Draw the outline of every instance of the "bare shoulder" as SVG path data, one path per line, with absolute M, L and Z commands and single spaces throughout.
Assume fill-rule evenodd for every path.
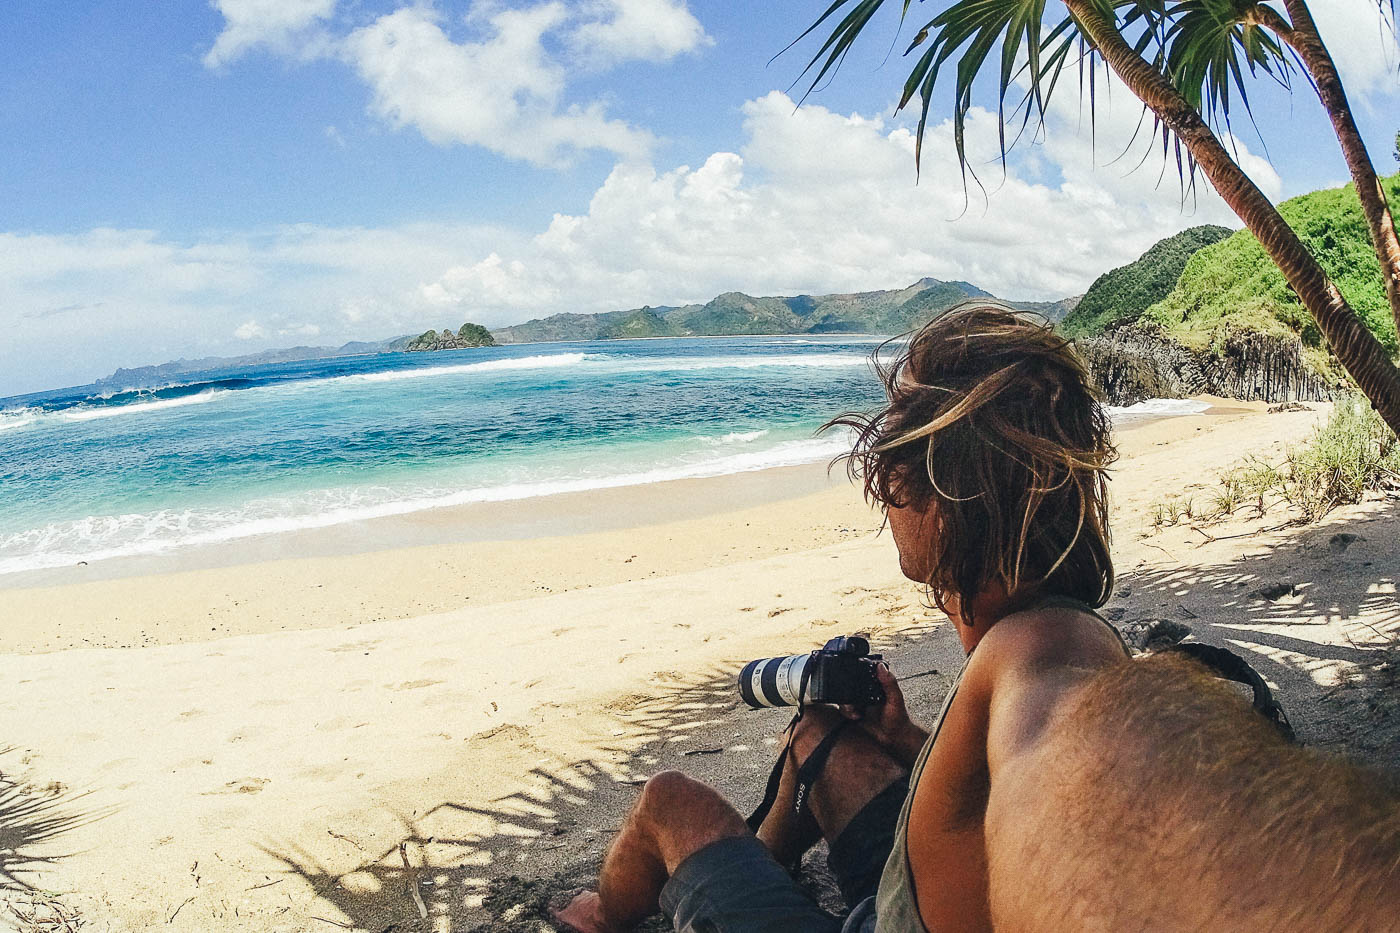
M 1016 613 L 997 622 L 981 640 L 967 673 L 976 678 L 978 691 L 984 695 L 988 706 L 987 763 L 994 774 L 999 764 L 1031 748 L 1039 739 L 1059 706 L 1077 686 L 1108 666 L 1128 662 L 1119 638 L 1105 623 L 1091 615 L 1072 609 L 1057 608 Z
M 1007 616 L 992 626 L 977 647 L 973 663 L 989 674 L 1012 672 L 1033 672 L 1046 668 L 1089 666 L 1095 668 L 1125 659 L 1121 640 L 1104 621 L 1086 612 L 1070 608 L 1057 608 L 1026 610 Z

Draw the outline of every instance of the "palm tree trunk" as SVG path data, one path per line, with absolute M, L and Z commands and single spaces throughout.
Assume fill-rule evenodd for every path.
M 1170 82 L 1129 46 L 1112 22 L 1103 15 L 1096 0 L 1064 0 L 1067 8 L 1119 78 L 1184 144 L 1215 189 L 1261 243 L 1318 324 L 1335 355 L 1392 430 L 1400 434 L 1400 371 L 1267 197 L 1237 165 L 1201 117 Z
M 1400 331 L 1400 243 L 1384 191 L 1355 122 L 1336 66 L 1320 35 L 1305 0 L 1284 0 L 1292 25 L 1271 8 L 1260 4 L 1247 16 L 1247 21 L 1269 29 L 1296 52 L 1312 79 L 1324 108 L 1329 116 L 1351 174 L 1380 264 L 1387 297 L 1397 326 Z

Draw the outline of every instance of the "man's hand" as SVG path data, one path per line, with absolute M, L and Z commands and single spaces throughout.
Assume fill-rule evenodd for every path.
M 909 715 L 902 692 L 895 677 L 884 662 L 877 664 L 876 673 L 886 697 L 884 704 L 862 708 L 848 705 L 838 707 L 844 717 L 858 722 L 867 733 L 905 767 L 911 767 L 928 737 L 927 731 L 915 724 Z

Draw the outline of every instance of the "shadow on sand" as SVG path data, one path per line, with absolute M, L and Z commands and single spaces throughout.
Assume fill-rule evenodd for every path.
M 85 794 L 73 794 L 61 788 L 44 791 L 16 782 L 0 773 L 0 890 L 35 891 L 30 875 L 56 863 L 63 856 L 38 853 L 49 848 L 49 844 L 65 833 L 98 818 L 100 814 L 87 812 L 74 806 Z
M 1400 708 L 1395 701 L 1395 689 L 1400 683 L 1400 576 L 1394 536 L 1400 505 L 1392 501 L 1351 522 L 1296 529 L 1261 546 L 1263 552 L 1220 563 L 1190 565 L 1190 551 L 1175 553 L 1184 564 L 1122 574 L 1117 597 L 1107 611 L 1122 625 L 1162 617 L 1186 625 L 1196 640 L 1230 649 L 1243 657 L 1271 684 L 1304 744 L 1347 756 L 1389 774 L 1400 774 Z
M 397 815 L 403 833 L 394 845 L 371 851 L 348 835 L 333 834 L 364 854 L 354 870 L 336 872 L 315 854 L 298 848 L 267 850 L 286 870 L 306 883 L 326 905 L 314 917 L 334 926 L 377 933 L 474 929 L 496 933 L 550 930 L 544 922 L 550 900 L 592 883 L 606 847 L 619 827 L 616 814 L 624 813 L 649 775 L 673 767 L 726 789 L 739 789 L 730 798 L 743 813 L 757 805 L 791 710 L 750 710 L 742 706 L 734 681 L 736 667 L 694 673 L 691 682 L 657 687 L 653 695 L 633 697 L 613 706 L 618 732 L 643 742 L 604 744 L 590 759 L 531 769 L 522 784 L 527 788 L 484 805 L 445 801 L 412 817 Z M 840 899 L 824 867 L 823 850 L 809 856 L 803 879 L 817 897 Z M 936 698 L 946 688 L 938 676 L 916 680 L 920 691 Z M 903 630 L 886 626 L 888 636 L 899 638 Z M 643 930 L 670 928 L 657 922 Z M 514 739 L 529 741 L 522 728 Z
M 6 909 L 0 916 L 0 925 L 14 924 L 17 930 L 75 931 L 81 924 L 76 912 L 43 889 L 34 876 L 59 862 L 65 856 L 53 853 L 53 844 L 64 834 L 100 818 L 104 814 L 79 807 L 78 802 L 87 794 L 70 792 L 63 788 L 36 789 L 0 773 L 0 900 Z M 17 749 L 9 748 L 0 751 L 0 756 Z
M 545 908 L 551 899 L 591 882 L 616 825 L 608 825 L 602 815 L 623 812 L 648 774 L 673 767 L 738 793 L 732 798 L 741 811 L 756 804 L 776 750 L 773 741 L 746 744 L 738 737 L 754 734 L 752 723 L 762 720 L 764 733 L 775 737 L 787 719 L 785 711 L 740 711 L 731 670 L 713 671 L 617 707 L 619 729 L 641 734 L 645 744 L 602 748 L 591 759 L 531 770 L 527 789 L 483 806 L 444 801 L 412 818 L 401 816 L 402 838 L 392 847 L 364 853 L 355 870 L 337 873 L 306 851 L 272 851 L 288 872 L 303 879 L 326 904 L 318 919 L 339 927 L 377 933 L 474 929 L 499 933 L 548 932 Z M 1186 624 L 1198 640 L 1230 648 L 1245 657 L 1274 687 L 1304 742 L 1394 773 L 1400 772 L 1400 719 L 1393 697 L 1400 674 L 1400 614 L 1392 531 L 1400 508 L 1392 505 L 1346 524 L 1300 529 L 1277 538 L 1262 554 L 1216 564 L 1180 562 L 1123 574 L 1107 614 L 1122 624 L 1165 617 Z M 909 691 L 911 709 L 934 710 L 956 667 L 954 638 L 944 627 L 927 625 L 892 633 L 896 657 L 944 658 L 942 676 L 927 678 Z M 814 890 L 828 893 L 818 878 Z
M 720 738 L 708 745 L 717 724 L 740 706 L 731 671 L 699 673 L 694 683 L 659 689 L 653 697 L 637 697 L 614 706 L 619 731 L 642 738 L 643 747 L 602 745 L 593 759 L 570 762 L 559 768 L 533 767 L 522 783 L 528 788 L 483 806 L 446 801 L 412 817 L 398 815 L 403 835 L 392 848 L 368 852 L 347 834 L 339 837 L 366 854 L 362 864 L 352 872 L 333 872 L 312 853 L 298 850 L 269 852 L 291 872 L 305 880 L 328 907 L 318 919 L 352 929 L 384 931 L 457 930 L 470 923 L 488 923 L 485 929 L 537 931 L 551 897 L 583 886 L 594 876 L 603 851 L 618 827 L 603 815 L 621 812 L 651 772 L 703 760 L 735 757 Z M 751 756 L 766 768 L 772 752 L 764 749 Z M 774 733 L 786 719 L 776 710 L 774 718 Z M 515 735 L 506 737 L 528 742 L 524 729 Z M 541 877 L 537 882 L 509 876 Z

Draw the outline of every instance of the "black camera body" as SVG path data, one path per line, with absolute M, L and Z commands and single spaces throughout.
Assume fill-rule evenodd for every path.
M 865 707 L 880 705 L 885 701 L 885 694 L 877 676 L 877 667 L 883 656 L 870 654 L 869 640 L 860 636 L 839 636 L 828 641 L 824 647 L 808 654 L 754 660 L 745 665 L 738 678 L 739 693 L 746 704 L 754 709 L 819 703 Z

